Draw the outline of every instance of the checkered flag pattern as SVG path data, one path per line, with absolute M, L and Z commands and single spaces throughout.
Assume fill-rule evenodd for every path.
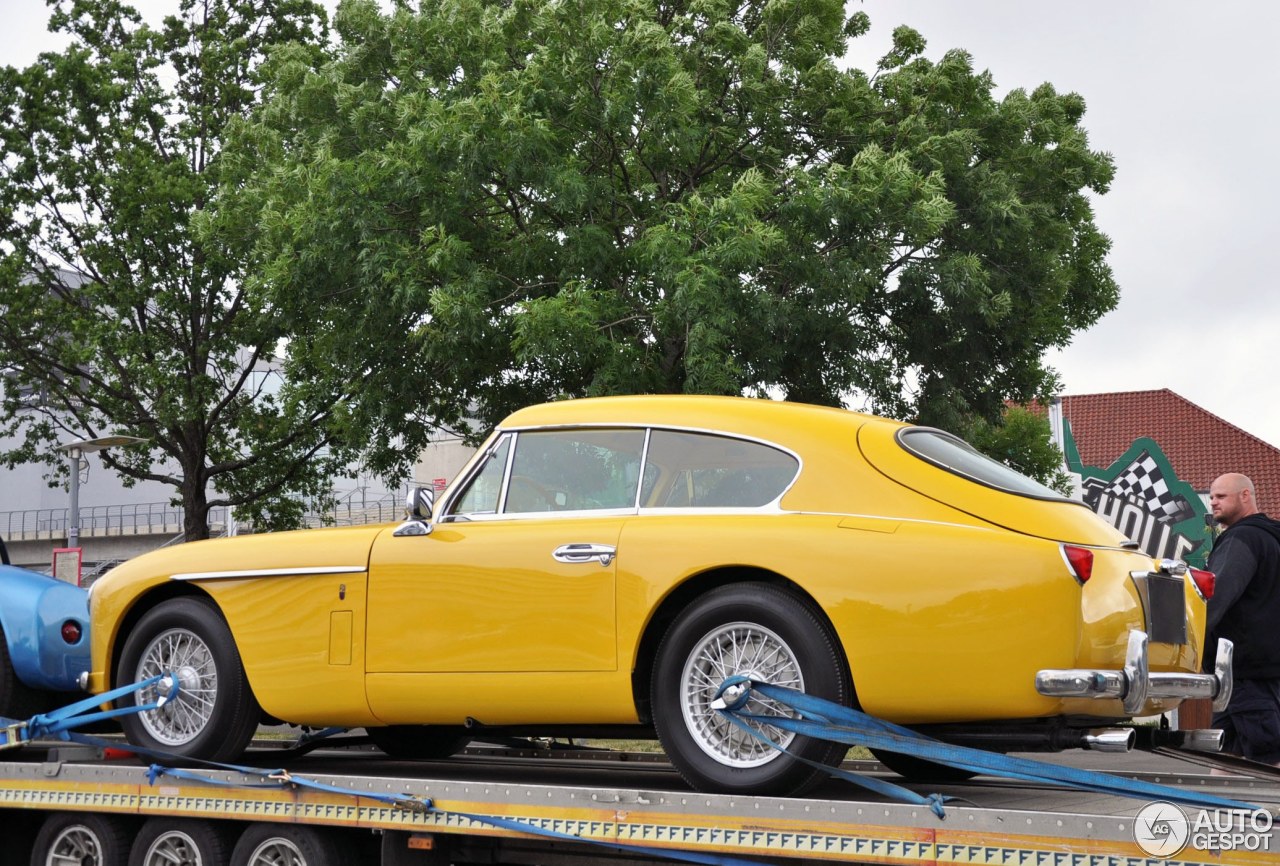
M 1169 486 L 1155 460 L 1145 449 L 1141 454 L 1112 481 L 1110 488 L 1112 494 L 1135 500 L 1143 504 L 1147 510 L 1173 523 L 1180 522 L 1193 516 L 1194 510 L 1184 497 L 1170 491 Z

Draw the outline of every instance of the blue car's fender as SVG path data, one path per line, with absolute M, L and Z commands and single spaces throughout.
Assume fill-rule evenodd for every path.
M 11 565 L 0 565 L 0 622 L 15 674 L 22 683 L 37 690 L 77 691 L 79 675 L 90 668 L 87 591 L 62 581 Z M 71 621 L 78 626 L 79 636 L 72 644 L 63 638 L 63 625 Z

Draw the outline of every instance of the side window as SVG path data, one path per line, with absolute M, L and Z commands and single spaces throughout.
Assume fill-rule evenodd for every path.
M 508 434 L 501 438 L 494 449 L 490 451 L 481 469 L 472 479 L 466 490 L 454 503 L 449 512 L 450 516 L 462 514 L 496 514 L 512 436 Z
M 518 434 L 503 514 L 634 508 L 635 504 L 645 433 L 639 429 L 575 429 L 522 432 Z
M 798 461 L 788 453 L 764 444 L 708 434 L 656 430 L 651 434 L 645 483 L 641 496 L 642 506 L 653 508 L 692 507 L 760 507 L 778 499 L 798 473 Z

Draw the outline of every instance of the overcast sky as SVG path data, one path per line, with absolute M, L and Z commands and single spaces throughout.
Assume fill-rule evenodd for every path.
M 1089 107 L 1083 121 L 1093 147 L 1113 154 L 1118 172 L 1111 191 L 1095 201 L 1097 223 L 1114 241 L 1110 261 L 1122 292 L 1118 308 L 1049 360 L 1062 374 L 1066 395 L 1168 388 L 1260 438 L 1280 447 L 1280 402 L 1274 382 L 1280 322 L 1280 292 L 1275 291 L 1274 241 L 1280 234 L 1280 211 L 1271 198 L 1280 188 L 1280 145 L 1275 140 L 1280 73 L 1275 44 L 1280 28 L 1280 4 L 1223 0 L 1211 4 L 1174 0 L 1082 0 L 1054 4 L 1016 0 L 868 0 L 856 4 L 871 14 L 872 33 L 856 42 L 851 56 L 865 68 L 887 49 L 893 27 L 906 23 L 923 33 L 934 60 L 951 47 L 968 50 L 978 68 L 992 71 L 999 93 L 1049 82 L 1059 90 L 1081 93 Z M 57 43 L 45 31 L 48 13 L 42 0 L 0 0 L 5 25 L 0 30 L 0 64 L 24 65 Z M 177 0 L 134 0 L 150 21 L 177 9 Z

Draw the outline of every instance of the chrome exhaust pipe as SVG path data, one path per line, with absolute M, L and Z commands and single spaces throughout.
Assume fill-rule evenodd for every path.
M 1097 729 L 1088 731 L 1083 737 L 1082 742 L 1084 748 L 1095 751 L 1108 752 L 1129 752 L 1135 743 L 1136 735 L 1133 728 L 1113 728 L 1111 729 Z

